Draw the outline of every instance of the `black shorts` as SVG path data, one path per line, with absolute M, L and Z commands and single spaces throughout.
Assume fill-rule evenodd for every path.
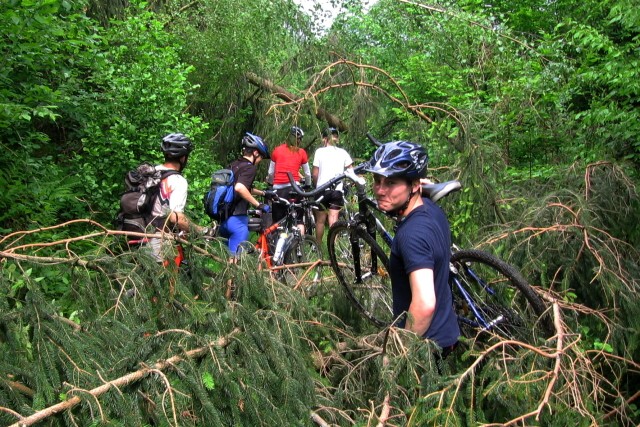
M 335 210 L 340 210 L 344 205 L 344 201 L 343 192 L 336 190 L 328 190 L 324 192 L 321 203 L 325 208 Z

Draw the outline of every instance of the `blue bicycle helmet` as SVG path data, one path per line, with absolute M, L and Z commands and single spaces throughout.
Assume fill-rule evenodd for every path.
M 304 136 L 304 132 L 300 127 L 294 126 L 290 128 L 290 134 L 296 138 L 297 139 L 302 139 Z
M 194 146 L 190 139 L 181 133 L 172 133 L 163 137 L 161 145 L 162 152 L 169 158 L 180 158 L 184 156 L 188 156 L 191 151 L 193 150 Z
M 375 152 L 368 165 L 363 170 L 381 175 L 385 177 L 401 177 L 411 180 L 425 177 L 427 172 L 428 158 L 427 152 L 421 145 L 407 141 L 391 141 L 380 146 Z
M 270 155 L 269 150 L 267 146 L 261 137 L 247 132 L 246 133 L 242 140 L 242 146 L 248 148 L 253 148 L 259 151 L 259 152 L 264 159 L 270 159 Z

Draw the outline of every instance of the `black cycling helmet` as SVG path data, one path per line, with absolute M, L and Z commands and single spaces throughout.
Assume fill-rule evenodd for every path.
M 261 137 L 247 132 L 246 133 L 242 140 L 242 146 L 248 148 L 252 148 L 258 150 L 261 155 L 264 159 L 270 159 L 269 149 Z
M 302 139 L 304 136 L 304 132 L 300 127 L 294 126 L 290 128 L 290 134 L 296 138 L 297 139 Z
M 339 136 L 339 130 L 334 127 L 329 127 L 325 129 L 324 129 L 322 133 L 322 137 L 325 138 L 331 136 L 329 135 L 334 135 Z
M 381 175 L 385 177 L 400 177 L 412 180 L 426 177 L 428 161 L 428 156 L 426 151 L 421 145 L 407 141 L 393 141 L 384 144 L 377 149 L 369 163 L 363 170 Z
M 194 146 L 190 139 L 181 133 L 172 133 L 163 137 L 161 145 L 162 152 L 169 158 L 180 158 L 184 156 L 188 156 L 191 151 L 193 150 Z

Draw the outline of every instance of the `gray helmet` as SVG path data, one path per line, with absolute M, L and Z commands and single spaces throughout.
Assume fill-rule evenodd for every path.
M 384 144 L 377 149 L 370 161 L 368 166 L 363 170 L 381 175 L 388 178 L 393 177 L 401 177 L 411 180 L 426 177 L 428 162 L 428 156 L 426 151 L 421 145 L 407 141 L 393 141 Z
M 302 139 L 304 136 L 304 132 L 300 127 L 294 126 L 290 128 L 290 134 L 296 138 L 297 139 Z
M 339 130 L 334 127 L 329 127 L 325 129 L 324 129 L 322 133 L 322 137 L 325 138 L 330 136 L 331 135 L 339 136 Z
M 261 137 L 247 132 L 246 133 L 242 140 L 242 146 L 248 148 L 253 148 L 259 151 L 261 155 L 264 159 L 270 159 L 269 149 Z
M 161 147 L 162 150 L 168 158 L 179 158 L 184 156 L 188 156 L 191 151 L 193 150 L 194 146 L 190 139 L 181 133 L 172 133 L 163 137 Z

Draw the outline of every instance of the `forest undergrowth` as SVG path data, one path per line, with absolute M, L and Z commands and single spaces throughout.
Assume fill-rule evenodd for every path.
M 531 344 L 484 335 L 465 337 L 456 352 L 443 360 L 433 357 L 437 347 L 397 328 L 375 329 L 350 306 L 326 264 L 320 285 L 302 279 L 295 290 L 280 283 L 249 253 L 236 265 L 228 265 L 220 241 L 183 240 L 189 265 L 179 270 L 158 266 L 142 252 L 122 246 L 123 234 L 88 220 L 72 221 L 50 228 L 12 233 L 0 239 L 0 424 L 5 425 L 176 425 L 337 425 L 342 426 L 503 425 L 637 425 L 640 412 L 637 407 L 638 353 L 638 251 L 608 231 L 607 223 L 625 212 L 610 208 L 615 202 L 630 209 L 638 205 L 635 190 L 616 167 L 602 163 L 588 167 L 575 191 L 562 191 L 529 204 L 517 215 L 521 220 L 480 232 L 479 247 L 496 252 L 522 270 L 546 301 L 554 329 L 551 337 L 535 337 Z M 237 286 L 234 300 L 224 297 L 230 282 Z M 601 305 L 583 304 L 598 292 Z

